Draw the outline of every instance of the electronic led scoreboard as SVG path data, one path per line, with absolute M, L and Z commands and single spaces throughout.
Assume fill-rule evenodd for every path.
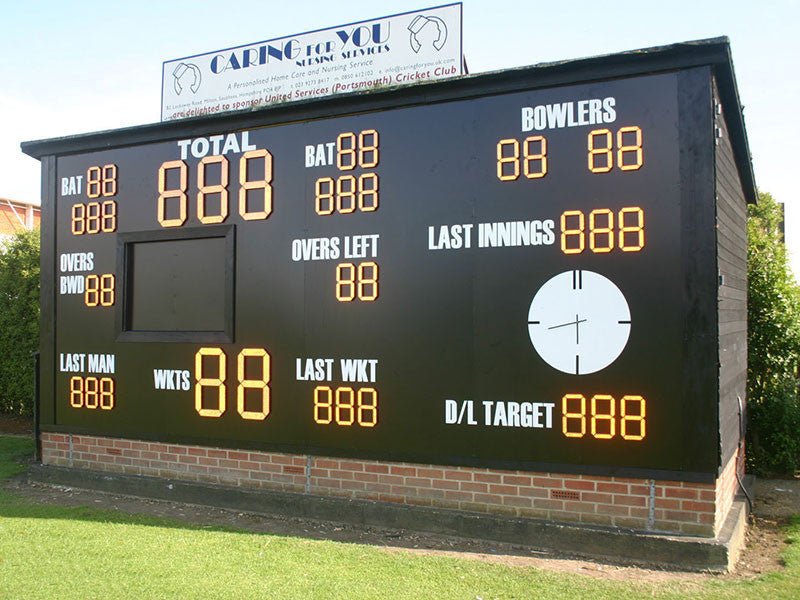
M 228 447 L 448 464 L 603 473 L 667 473 L 678 479 L 716 472 L 720 464 L 720 418 L 717 385 L 715 229 L 699 219 L 697 206 L 714 200 L 711 165 L 714 145 L 713 71 L 708 67 L 638 65 L 622 71 L 612 63 L 584 61 L 574 69 L 534 68 L 231 114 L 25 144 L 25 150 L 43 160 L 43 353 L 40 412 L 42 429 Z

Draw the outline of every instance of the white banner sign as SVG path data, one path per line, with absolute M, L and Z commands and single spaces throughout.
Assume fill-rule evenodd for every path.
M 169 61 L 163 62 L 161 121 L 250 108 L 256 106 L 417 82 L 423 80 L 451 77 L 463 74 L 462 47 L 462 3 L 455 3 L 311 32 Z

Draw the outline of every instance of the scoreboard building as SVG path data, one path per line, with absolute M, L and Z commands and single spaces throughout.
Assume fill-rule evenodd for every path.
M 613 535 L 683 534 L 694 539 L 719 540 L 744 514 L 736 499 L 744 466 L 743 436 L 746 366 L 746 205 L 757 197 L 728 41 L 719 39 L 284 104 L 259 109 L 22 144 L 24 152 L 42 161 L 42 311 L 39 419 L 43 478 L 78 481 L 116 480 L 136 491 L 164 484 L 232 496 L 260 489 L 259 498 L 318 515 L 321 506 L 340 506 L 336 519 L 376 522 L 375 514 L 415 516 L 473 523 L 460 533 L 481 534 L 481 523 L 559 524 L 580 531 L 603 531 L 605 552 L 615 554 Z M 560 546 L 548 532 L 541 543 Z

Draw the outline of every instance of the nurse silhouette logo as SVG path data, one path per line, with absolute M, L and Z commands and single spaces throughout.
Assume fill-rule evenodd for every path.
M 441 50 L 445 43 L 447 38 L 447 28 L 444 21 L 438 17 L 429 17 L 417 15 L 408 27 L 410 34 L 410 44 L 412 49 L 415 53 L 419 52 L 425 42 L 431 44 L 437 51 Z
M 181 63 L 173 70 L 173 83 L 176 94 L 180 95 L 187 83 L 192 93 L 196 93 L 199 88 L 201 81 L 201 71 L 197 66 L 191 63 Z

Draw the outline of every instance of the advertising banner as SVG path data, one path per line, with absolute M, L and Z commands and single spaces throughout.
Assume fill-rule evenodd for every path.
M 462 3 L 454 3 L 255 43 L 164 62 L 162 68 L 161 120 L 166 121 L 317 97 L 463 75 L 462 44 Z

